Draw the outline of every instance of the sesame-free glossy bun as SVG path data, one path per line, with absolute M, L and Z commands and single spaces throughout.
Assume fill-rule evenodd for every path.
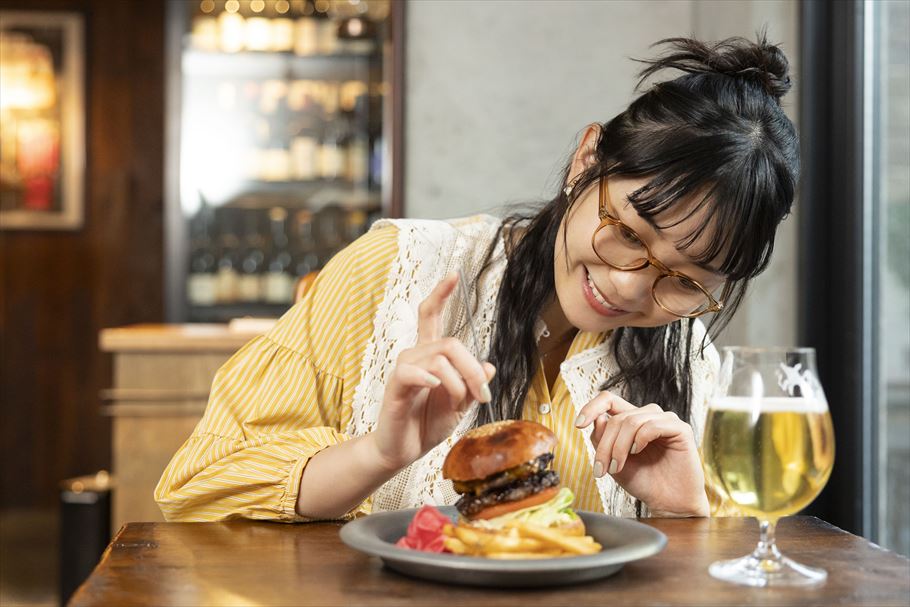
M 443 465 L 443 477 L 455 481 L 469 481 L 480 480 L 492 475 L 531 461 L 540 456 L 553 451 L 557 444 L 557 438 L 548 428 L 535 422 L 520 420 L 506 420 L 483 425 L 468 432 L 455 444 L 447 456 Z

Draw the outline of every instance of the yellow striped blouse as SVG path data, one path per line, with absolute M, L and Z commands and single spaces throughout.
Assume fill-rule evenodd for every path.
M 216 374 L 204 416 L 165 470 L 155 491 L 155 498 L 168 521 L 210 521 L 237 518 L 262 519 L 290 522 L 307 520 L 295 513 L 301 475 L 309 459 L 321 450 L 350 438 L 342 432 L 351 419 L 353 394 L 359 379 L 363 355 L 372 331 L 374 314 L 384 295 L 386 279 L 398 249 L 397 227 L 390 225 L 373 230 L 336 255 L 322 271 L 305 296 L 265 335 L 254 339 L 235 354 Z M 602 512 L 603 507 L 594 482 L 581 432 L 574 427 L 575 414 L 568 390 L 559 377 L 549 391 L 542 366 L 538 370 L 524 406 L 523 418 L 547 425 L 560 439 L 553 464 L 561 479 L 577 496 L 575 508 Z M 578 332 L 567 357 L 599 344 L 607 335 Z M 345 517 L 371 512 L 370 498 Z

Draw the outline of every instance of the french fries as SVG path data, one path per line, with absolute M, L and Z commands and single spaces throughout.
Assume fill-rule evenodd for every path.
M 529 524 L 513 523 L 508 527 L 518 529 L 523 536 L 537 539 L 561 549 L 568 553 L 581 555 L 598 553 L 603 547 L 594 541 L 590 536 L 578 537 L 567 536 L 558 532 L 557 530 Z
M 454 554 L 499 559 L 518 559 L 522 560 L 584 555 L 597 553 L 603 548 L 590 536 L 583 537 L 566 535 L 557 529 L 515 522 L 502 529 L 495 530 L 461 524 L 457 525 L 445 525 L 443 529 L 445 547 Z

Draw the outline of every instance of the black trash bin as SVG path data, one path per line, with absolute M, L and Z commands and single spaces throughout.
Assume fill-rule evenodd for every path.
M 61 483 L 60 558 L 60 592 L 61 604 L 65 605 L 78 587 L 89 575 L 99 560 L 110 540 L 111 502 L 110 498 L 112 485 L 110 475 L 105 471 L 101 471 L 97 474 L 68 479 Z

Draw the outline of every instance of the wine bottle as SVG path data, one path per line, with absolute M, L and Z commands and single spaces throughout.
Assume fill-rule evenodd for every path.
M 236 302 L 238 298 L 239 266 L 238 258 L 239 240 L 236 231 L 233 209 L 220 209 L 220 213 L 216 217 L 217 222 L 220 218 L 219 239 L 219 255 L 217 265 L 216 290 L 216 299 L 218 304 L 231 304 Z
M 243 51 L 245 43 L 245 17 L 240 13 L 241 7 L 239 0 L 226 0 L 224 7 L 224 11 L 218 16 L 219 46 L 221 51 L 231 53 Z
M 191 42 L 191 46 L 195 49 L 203 51 L 217 51 L 219 42 L 219 38 L 218 21 L 214 14 L 214 0 L 202 0 L 199 4 L 192 19 L 191 33 L 190 38 Z
M 274 207 L 269 211 L 270 233 L 271 237 L 270 250 L 265 281 L 265 299 L 268 303 L 283 304 L 291 303 L 293 296 L 294 279 L 291 275 L 291 269 L 292 257 L 290 252 L 286 228 L 287 211 L 280 207 Z
M 311 180 L 319 177 L 319 138 L 316 126 L 318 118 L 309 93 L 309 87 L 305 87 L 306 93 L 301 93 L 301 100 L 295 102 L 291 109 L 295 114 L 295 120 L 291 122 L 292 134 L 290 149 L 291 176 L 295 179 L 302 180 Z
M 260 212 L 255 209 L 244 210 L 245 233 L 244 238 L 244 248 L 240 260 L 240 273 L 238 285 L 238 292 L 240 301 L 251 303 L 260 302 L 263 298 L 263 289 L 265 262 L 265 240 L 261 231 L 260 218 Z
M 245 46 L 247 51 L 270 51 L 272 42 L 271 21 L 266 13 L 266 4 L 264 0 L 252 0 L 245 3 L 250 14 L 246 19 L 245 26 Z
M 334 255 L 344 247 L 344 218 L 345 212 L 339 205 L 332 204 L 324 206 L 318 213 L 315 220 L 316 226 L 316 236 L 318 240 L 319 256 L 323 264 L 327 263 Z
M 311 272 L 318 270 L 321 266 L 313 231 L 313 217 L 311 212 L 307 210 L 301 210 L 295 215 L 296 227 L 296 238 L 294 250 L 294 272 L 298 278 L 302 278 Z
M 338 86 L 328 85 L 323 88 L 324 128 L 320 146 L 320 174 L 325 179 L 338 179 L 344 177 L 346 160 L 344 150 L 344 126 L 338 112 Z
M 316 54 L 317 50 L 317 23 L 314 17 L 314 7 L 312 2 L 302 1 L 292 2 L 295 16 L 296 16 L 294 27 L 294 45 L 293 49 L 295 53 L 300 56 L 307 56 Z
M 337 52 L 337 24 L 328 14 L 328 7 L 329 3 L 322 0 L 316 0 L 314 16 L 316 21 L 316 49 L 317 53 L 325 55 L 332 54 Z
M 216 258 L 214 246 L 210 231 L 211 211 L 203 202 L 202 207 L 191 222 L 191 250 L 188 276 L 187 281 L 187 301 L 194 306 L 210 306 L 216 304 Z
M 259 172 L 263 180 L 272 181 L 287 181 L 290 177 L 290 153 L 287 140 L 285 136 L 289 117 L 287 102 L 287 84 L 280 80 L 269 80 L 264 83 L 260 108 L 267 122 L 267 141 Z
M 271 6 L 272 13 L 271 15 L 271 50 L 277 52 L 288 52 L 294 49 L 294 22 L 291 16 L 289 0 L 276 0 Z

